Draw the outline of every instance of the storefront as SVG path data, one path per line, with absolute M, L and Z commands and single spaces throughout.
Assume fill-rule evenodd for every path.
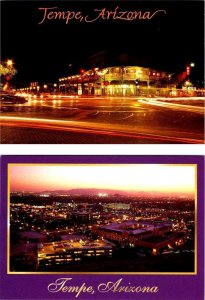
M 96 68 L 88 71 L 84 71 L 80 74 L 59 79 L 59 88 L 61 93 L 69 94 L 84 95 L 107 96 L 134 96 L 144 94 L 150 94 L 151 91 L 155 93 L 162 89 L 166 89 L 167 91 L 176 86 L 176 82 L 173 75 L 168 73 L 154 70 L 147 68 L 140 67 L 136 66 L 124 66 L 122 67 L 112 67 L 101 69 Z

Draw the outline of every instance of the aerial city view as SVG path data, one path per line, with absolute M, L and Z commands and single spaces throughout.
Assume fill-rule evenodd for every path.
M 0 73 L 2 78 L 0 90 L 1 94 L 0 106 L 1 144 L 145 144 L 204 144 L 204 60 L 203 1 L 187 1 L 185 6 L 182 1 L 131 1 L 107 2 L 103 4 L 98 1 L 91 1 L 88 8 L 86 1 L 70 1 L 52 2 L 53 9 L 45 2 L 30 1 L 19 4 L 12 1 L 3 1 L 2 6 L 2 47 Z
M 196 227 L 195 211 L 196 207 L 196 171 L 194 165 L 152 165 L 148 164 L 112 165 L 16 165 L 9 166 L 9 187 L 10 191 L 9 206 L 10 225 L 8 239 L 8 273 L 29 272 L 89 272 L 94 273 L 99 272 L 110 273 L 114 272 L 147 273 L 196 273 L 195 255 L 197 250 L 195 233 Z

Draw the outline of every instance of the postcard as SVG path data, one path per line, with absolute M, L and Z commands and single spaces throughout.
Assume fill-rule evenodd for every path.
M 110 299 L 119 299 L 200 300 L 204 298 L 204 157 L 199 156 L 2 156 L 1 218 L 1 299 Z
M 56 1 L 17 1 L 6 0 L 1 2 L 2 14 L 1 20 L 2 36 L 2 58 L 0 69 L 2 78 L 1 89 L 1 144 L 204 144 L 204 5 L 204 1 L 137 1 L 80 1 L 76 0 Z

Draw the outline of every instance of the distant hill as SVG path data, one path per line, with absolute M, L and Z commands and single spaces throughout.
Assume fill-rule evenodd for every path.
M 159 197 L 168 196 L 175 196 L 179 197 L 182 196 L 187 197 L 191 197 L 195 196 L 189 193 L 171 192 L 149 191 L 150 192 L 142 191 L 130 191 L 118 190 L 110 189 L 90 188 L 75 188 L 77 189 L 59 190 L 47 190 L 40 193 L 50 193 L 58 195 L 61 194 L 67 194 L 73 196 L 79 195 L 90 196 L 88 195 L 93 196 L 101 194 L 107 194 L 111 196 L 115 195 L 122 196 L 129 196 L 148 197 L 152 197 L 161 196 Z
M 133 192 L 118 190 L 108 189 L 90 188 L 75 188 L 77 189 L 59 190 L 47 190 L 42 192 L 45 193 L 61 194 L 78 195 L 97 195 L 101 193 L 102 194 L 107 194 L 112 195 L 119 194 L 124 196 L 125 195 L 129 195 Z

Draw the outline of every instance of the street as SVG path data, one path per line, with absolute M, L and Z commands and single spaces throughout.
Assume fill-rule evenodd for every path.
M 1 107 L 1 144 L 8 144 L 25 143 L 44 144 L 48 143 L 55 144 L 74 144 L 122 144 L 165 143 L 204 144 L 204 98 L 165 99 L 134 97 L 100 97 L 56 96 L 50 95 L 46 97 L 30 97 L 25 104 L 8 105 L 4 104 Z

